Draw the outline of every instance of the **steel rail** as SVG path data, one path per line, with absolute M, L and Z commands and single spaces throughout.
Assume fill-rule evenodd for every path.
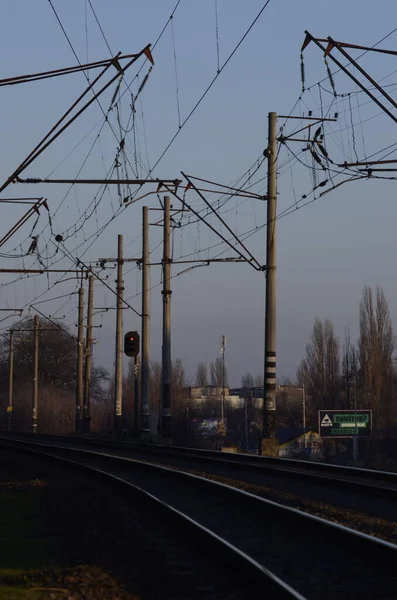
M 120 477 L 115 475 L 113 467 L 109 466 L 109 470 L 104 471 L 95 467 L 95 460 L 111 464 L 121 467 L 132 466 L 136 468 L 134 475 L 142 469 L 145 475 L 144 482 L 151 481 L 146 479 L 146 472 L 155 473 L 155 477 L 160 475 L 160 483 L 166 478 L 179 480 L 189 490 L 195 485 L 200 490 L 210 492 L 210 499 L 213 494 L 220 493 L 224 495 L 226 502 L 221 501 L 222 506 L 230 506 L 230 500 L 240 503 L 238 514 L 245 514 L 256 523 L 259 515 L 287 527 L 290 543 L 297 538 L 298 547 L 300 543 L 295 533 L 300 530 L 305 531 L 306 544 L 310 542 L 312 550 L 318 553 L 320 562 L 326 560 L 322 553 L 322 544 L 326 551 L 330 542 L 338 548 L 337 559 L 341 563 L 333 567 L 339 572 L 346 559 L 339 555 L 353 549 L 352 557 L 364 564 L 363 577 L 367 577 L 368 581 L 388 581 L 390 586 L 396 586 L 396 578 L 392 574 L 397 556 L 397 546 L 393 544 L 350 528 L 278 503 L 237 488 L 193 474 L 129 457 L 123 457 L 105 452 L 95 452 L 91 450 L 73 448 L 31 441 L 17 441 L 2 437 L 1 440 L 19 449 L 43 453 L 49 458 L 66 461 L 64 454 L 77 456 L 79 460 L 78 464 L 80 468 L 97 470 L 105 476 L 111 476 L 140 490 L 145 496 L 152 495 L 148 490 L 131 483 L 128 479 L 133 472 L 129 470 Z M 272 584 L 282 584 L 282 588 L 276 587 L 281 596 L 272 594 L 271 598 L 284 597 L 302 597 L 290 584 L 282 580 L 270 570 Z M 181 491 L 176 488 L 176 494 L 173 500 L 177 505 L 184 501 L 188 507 L 188 500 L 180 495 Z M 252 545 L 250 551 L 244 553 L 262 569 L 262 577 L 264 567 L 254 557 L 258 549 L 253 551 L 254 556 L 249 556 L 252 551 Z M 233 512 L 237 506 L 232 504 L 231 524 L 227 525 L 227 531 L 237 525 Z M 185 504 L 182 504 L 182 511 L 172 505 L 173 510 L 182 513 L 188 521 L 193 519 L 185 512 Z M 214 531 L 210 531 L 218 538 L 230 545 L 230 542 Z M 355 574 L 350 574 L 350 581 L 347 585 L 355 585 Z M 85 463 L 83 459 L 94 460 L 94 465 Z M 161 490 L 169 489 L 169 486 L 163 483 Z M 195 521 L 198 525 L 209 531 L 202 523 Z M 306 584 L 310 581 L 310 574 L 306 574 Z M 245 529 L 243 529 L 243 538 L 239 538 L 238 544 L 244 539 Z M 157 500 L 164 504 L 164 500 L 155 496 Z M 346 574 L 343 566 L 342 576 L 344 578 Z M 270 571 L 266 568 L 266 578 Z M 286 596 L 286 592 L 296 594 Z M 206 501 L 201 494 L 202 502 Z M 301 588 L 305 583 L 301 581 Z M 237 548 L 240 553 L 242 548 Z M 336 586 L 341 586 L 337 581 Z M 252 506 L 252 512 L 248 506 Z M 256 515 L 254 511 L 260 511 Z M 375 571 L 378 565 L 379 571 Z M 386 580 L 384 573 L 386 569 Z
M 246 471 L 267 473 L 276 476 L 298 480 L 323 486 L 336 487 L 349 491 L 364 493 L 368 496 L 397 499 L 397 473 L 352 467 L 305 461 L 293 459 L 264 457 L 260 456 L 181 447 L 168 447 L 151 444 L 150 445 L 96 438 L 84 438 L 73 436 L 59 436 L 48 434 L 41 434 L 39 439 L 70 443 L 74 444 L 78 443 L 99 447 L 158 457 L 172 457 L 177 459 L 190 461 L 194 459 L 206 464 L 211 464 L 230 467 Z M 30 439 L 33 433 L 20 433 L 12 435 Z M 396 487 L 387 487 L 391 485 Z
M 182 532 L 190 531 L 201 540 L 205 542 L 206 553 L 214 549 L 217 560 L 223 559 L 218 553 L 223 553 L 226 566 L 234 565 L 237 569 L 232 573 L 240 575 L 244 585 L 248 585 L 244 577 L 248 575 L 252 583 L 260 586 L 276 600 L 308 600 L 271 571 L 244 552 L 213 531 L 203 525 L 183 512 L 139 486 L 117 475 L 90 465 L 45 451 L 46 450 L 66 451 L 70 453 L 89 455 L 120 461 L 133 462 L 142 466 L 155 467 L 150 463 L 89 451 L 19 440 L 12 440 L 0 436 L 0 442 L 6 442 L 5 447 L 15 449 L 45 458 L 49 460 L 59 462 L 75 469 L 83 471 L 122 489 L 134 497 L 139 499 L 156 510 L 166 514 L 167 519 L 170 518 L 180 526 Z M 158 467 L 170 474 L 180 473 L 166 467 Z M 203 478 L 193 476 L 197 480 L 208 481 Z

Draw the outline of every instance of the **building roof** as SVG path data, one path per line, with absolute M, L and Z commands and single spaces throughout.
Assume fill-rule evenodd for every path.
M 288 400 L 302 399 L 303 390 L 301 386 L 293 385 L 277 385 L 276 391 L 276 395 L 278 396 L 282 395 L 287 397 Z M 264 394 L 264 390 L 263 386 L 256 386 L 248 388 L 246 387 L 230 388 L 230 395 L 238 395 L 242 397 L 263 398 Z
M 303 435 L 303 427 L 281 427 L 276 430 L 276 436 L 279 442 L 279 444 L 283 444 L 294 439 L 299 437 L 299 436 Z M 305 433 L 307 433 L 311 430 L 310 426 L 305 428 Z

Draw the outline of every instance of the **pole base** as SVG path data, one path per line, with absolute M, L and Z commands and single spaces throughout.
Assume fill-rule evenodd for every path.
M 262 438 L 260 446 L 260 455 L 263 456 L 275 457 L 278 458 L 279 456 L 279 444 L 277 438 Z
M 76 418 L 76 422 L 75 433 L 78 434 L 82 434 L 83 432 L 83 418 L 79 416 L 79 417 Z
M 114 436 L 117 438 L 122 438 L 123 428 L 123 419 L 122 415 L 114 415 Z
M 85 434 L 90 432 L 90 424 L 91 418 L 89 417 L 83 417 L 82 422 L 82 433 Z
M 150 430 L 141 430 L 139 438 L 140 443 L 147 444 L 151 444 L 153 440 L 152 439 L 152 435 Z
M 158 443 L 161 446 L 168 446 L 168 447 L 173 445 L 173 441 L 171 437 L 164 437 L 160 436 Z

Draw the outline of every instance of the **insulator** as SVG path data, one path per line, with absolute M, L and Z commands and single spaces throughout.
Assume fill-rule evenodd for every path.
M 300 61 L 301 78 L 302 92 L 306 91 L 305 90 L 305 70 L 304 65 L 303 54 L 302 52 L 300 56 L 301 62 Z
M 327 72 L 330 82 L 335 98 L 337 95 L 335 85 L 332 73 L 326 58 L 324 59 L 327 71 Z
M 316 140 L 321 133 L 321 125 L 316 131 L 314 136 L 314 140 L 315 138 Z
M 325 158 L 328 159 L 328 154 L 325 148 L 322 144 L 318 143 L 317 144 L 317 145 L 319 149 Z
M 315 161 L 325 170 L 325 168 L 321 161 L 321 160 L 314 150 L 312 149 L 310 149 L 312 155 Z

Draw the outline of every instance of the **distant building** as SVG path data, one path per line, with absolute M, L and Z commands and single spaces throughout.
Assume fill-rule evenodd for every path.
M 303 402 L 304 394 L 304 390 L 302 386 L 292 385 L 277 385 L 276 391 L 276 395 L 280 397 L 287 401 L 298 401 Z
M 245 387 L 233 388 L 230 389 L 230 395 L 239 396 L 242 400 L 242 404 L 247 397 L 255 407 L 259 408 L 263 405 L 264 391 L 264 386 L 255 386 L 250 388 Z M 276 389 L 276 398 L 284 403 L 303 403 L 303 390 L 301 386 L 291 385 L 278 385 Z
M 264 391 L 263 386 L 254 386 L 256 387 L 245 388 L 247 387 L 230 388 L 230 394 L 238 396 L 242 398 L 251 397 L 254 399 L 263 399 Z
M 276 392 L 278 396 L 282 395 L 289 400 L 303 399 L 303 389 L 301 386 L 293 385 L 277 385 Z M 264 386 L 255 386 L 251 387 L 246 387 L 230 388 L 230 395 L 238 395 L 241 397 L 251 396 L 253 398 L 258 398 L 263 399 L 264 395 Z
M 189 387 L 184 389 L 184 397 L 197 403 L 203 403 L 212 400 L 221 402 L 224 388 L 215 386 L 204 386 L 202 387 Z M 230 393 L 230 388 L 226 385 L 224 389 L 225 397 L 225 401 L 231 408 L 240 408 L 243 404 L 243 399 L 239 396 Z
M 279 456 L 286 458 L 295 458 L 304 455 L 317 460 L 322 459 L 324 455 L 323 450 L 323 441 L 317 432 L 307 427 L 304 434 L 302 427 L 283 427 L 276 430 L 276 435 L 279 442 Z
M 210 397 L 217 397 L 222 395 L 223 388 L 215 386 L 207 385 L 209 386 L 197 387 L 199 386 L 185 388 L 186 394 L 187 392 L 187 397 L 191 398 Z M 225 396 L 229 396 L 229 387 L 225 385 Z

